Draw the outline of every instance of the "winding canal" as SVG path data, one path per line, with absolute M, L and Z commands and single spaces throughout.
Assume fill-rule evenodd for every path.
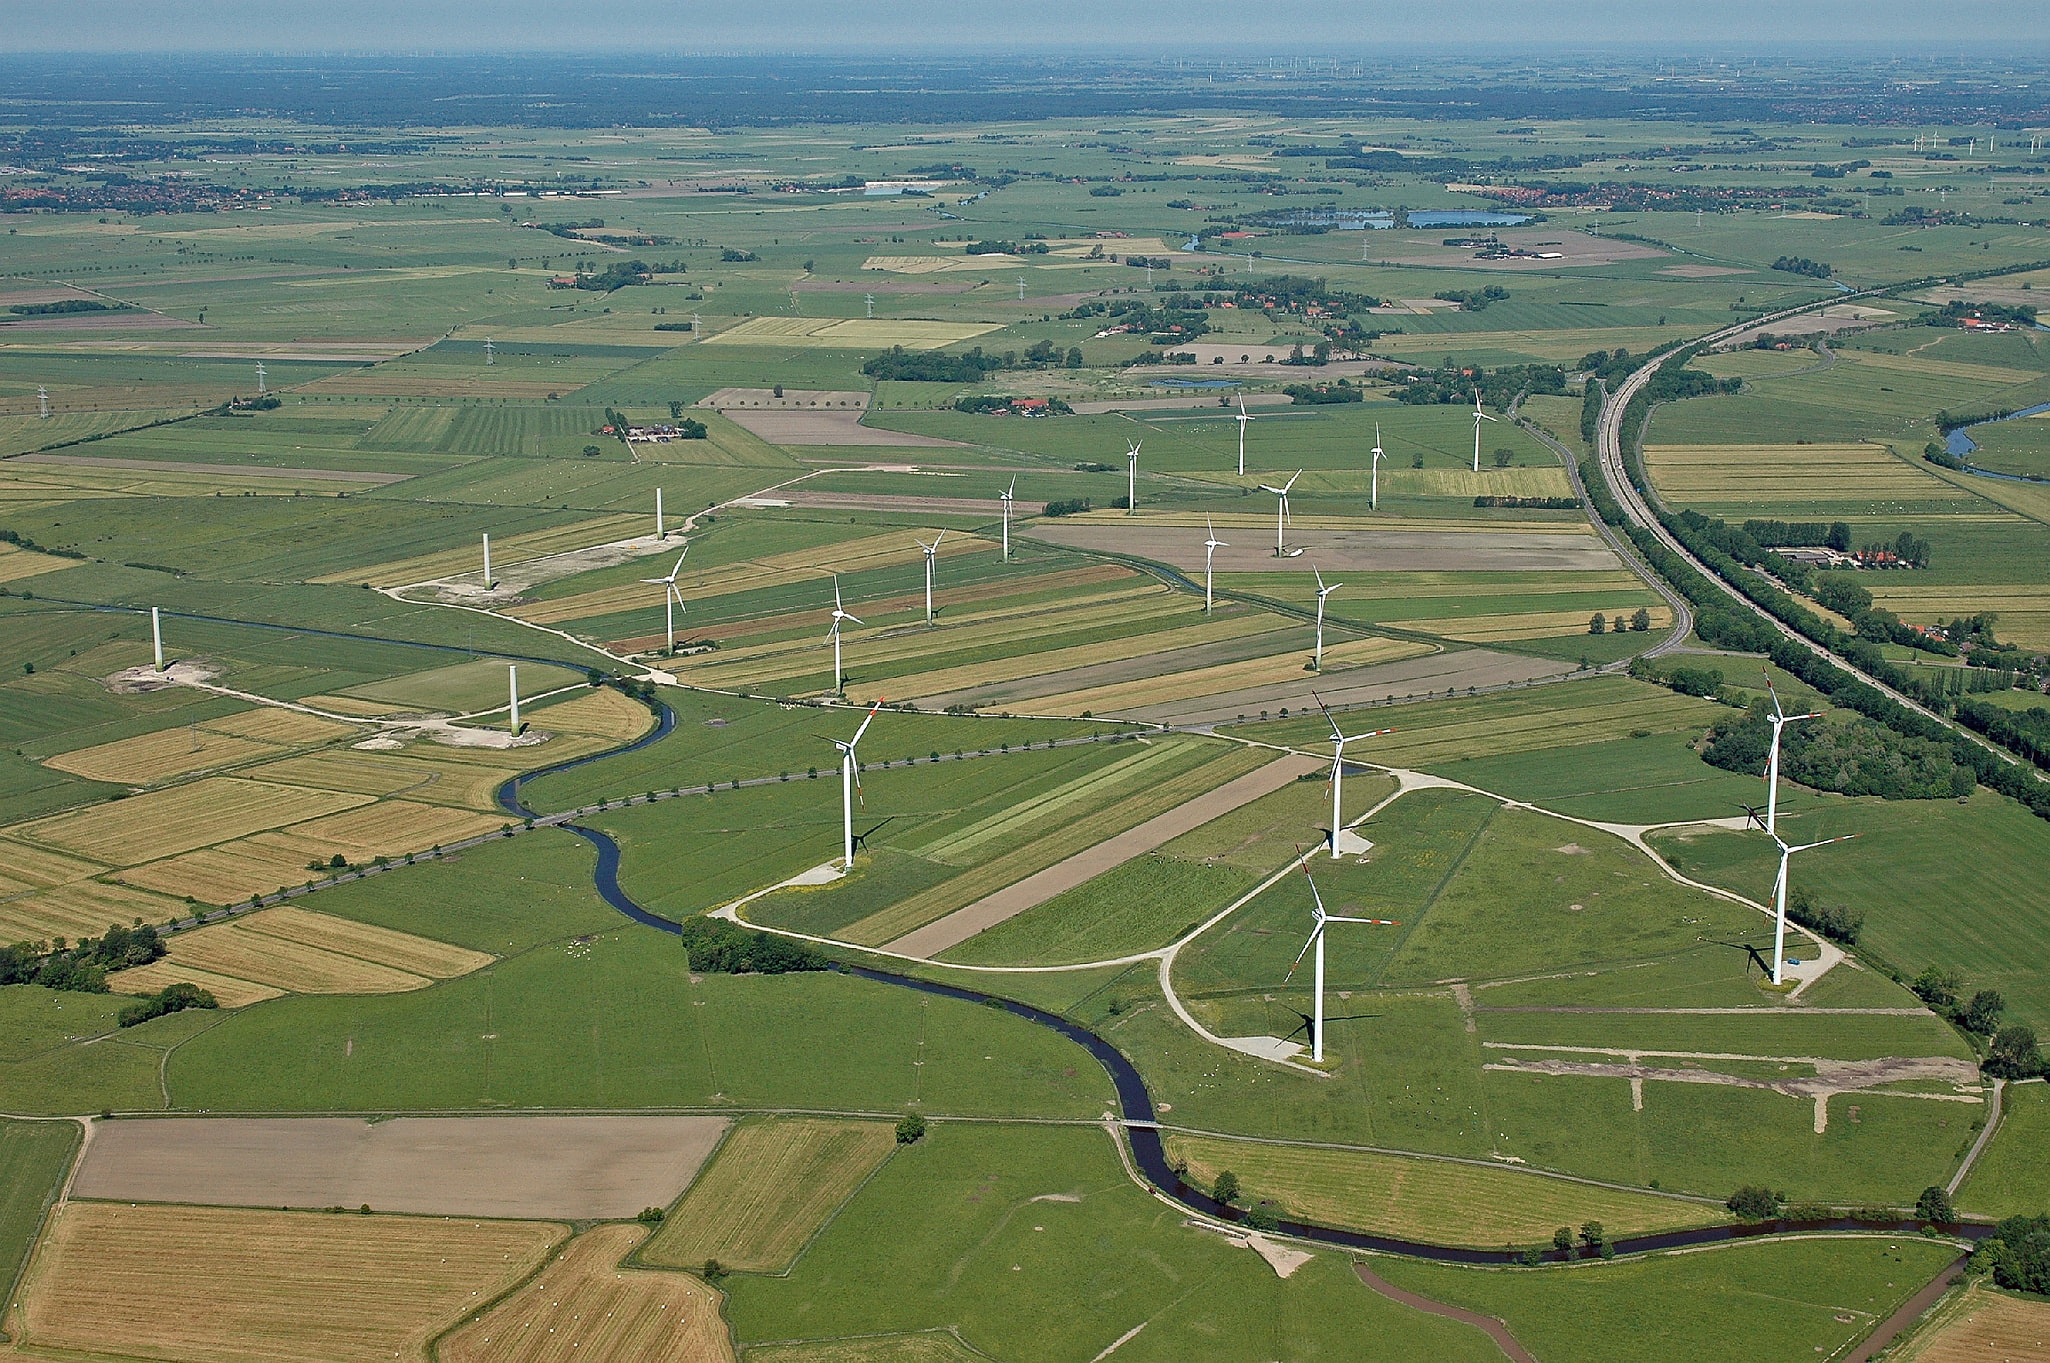
M 1130 1153 L 1138 1170 L 1157 1193 L 1193 1212 L 1222 1221 L 1245 1223 L 1247 1211 L 1218 1201 L 1179 1178 L 1167 1158 L 1153 1102 L 1141 1074 L 1129 1059 L 1107 1040 L 1071 1020 L 1024 1003 L 949 984 L 841 962 L 836 968 L 864 979 L 929 995 L 994 1007 L 1054 1031 L 1090 1052 L 1111 1078 Z M 1522 1262 L 1522 1251 L 1445 1245 L 1281 1219 L 1275 1225 L 1278 1234 L 1346 1249 L 1383 1252 L 1457 1264 L 1500 1265 Z M 1837 1220 L 1722 1225 L 1616 1239 L 1612 1245 L 1620 1256 L 1797 1232 L 1858 1230 L 1897 1234 L 1917 1234 L 1922 1226 L 1913 1222 L 1880 1223 Z M 610 906 L 637 923 L 673 934 L 682 932 L 681 924 L 644 908 L 625 893 L 618 879 L 621 848 L 607 833 L 579 823 L 557 825 L 591 842 L 598 853 L 593 874 L 596 891 Z M 675 729 L 676 717 L 670 706 L 655 702 L 659 720 L 655 729 L 630 744 L 545 767 L 507 781 L 496 791 L 499 806 L 518 818 L 544 817 L 521 802 L 519 788 L 526 781 L 634 752 L 656 743 Z M 1965 1238 L 1980 1239 L 1991 1233 L 1991 1226 L 1965 1225 L 1951 1229 Z M 1545 1260 L 1564 1260 L 1563 1252 L 1547 1250 Z

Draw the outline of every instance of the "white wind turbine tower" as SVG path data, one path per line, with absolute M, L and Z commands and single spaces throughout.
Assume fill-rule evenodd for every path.
M 165 670 L 164 652 L 162 638 L 159 607 L 152 606 L 150 611 L 155 669 L 160 672 Z
M 657 540 L 666 539 L 666 533 L 664 524 L 663 491 L 659 486 L 655 491 L 655 531 Z
M 1211 613 L 1213 604 L 1212 581 L 1212 565 L 1215 548 L 1229 547 L 1227 543 L 1215 539 L 1214 524 L 1206 517 L 1207 537 L 1205 543 L 1206 554 L 1205 575 L 1206 615 Z
M 522 727 L 519 704 L 520 696 L 517 678 L 517 665 L 513 664 L 509 666 L 509 732 L 516 737 L 521 733 Z
M 1324 643 L 1324 619 L 1327 597 L 1340 587 L 1342 583 L 1325 584 L 1318 569 L 1313 568 L 1318 585 L 1316 594 L 1317 608 L 1315 653 L 1314 658 L 1314 668 L 1321 673 L 1321 659 Z
M 1768 672 L 1766 681 L 1774 712 L 1767 718 L 1772 730 L 1767 777 L 1769 788 L 1767 810 L 1764 828 L 1777 841 L 1776 824 L 1777 790 L 1782 734 L 1786 724 L 1821 717 L 1821 711 L 1789 716 L 1785 714 Z
M 692 335 L 694 341 L 699 339 L 701 326 L 701 314 L 694 312 L 692 315 Z
M 496 585 L 492 573 L 489 535 L 485 532 L 482 536 L 483 579 L 485 591 L 491 591 Z
M 1002 550 L 1002 559 L 1007 563 L 1009 556 L 1009 524 L 1015 492 L 1015 475 L 1008 488 L 1000 494 L 1003 517 Z
M 867 318 L 872 320 L 874 316 L 875 295 L 873 293 L 865 294 L 865 301 L 867 313 Z
M 857 624 L 865 623 L 844 610 L 836 573 L 834 579 L 835 602 L 829 636 L 834 648 L 834 693 L 843 691 L 844 677 L 841 662 L 841 634 L 843 621 L 850 621 Z
M 1299 469 L 1296 475 L 1292 476 L 1287 483 L 1280 487 L 1262 484 L 1260 490 L 1277 495 L 1277 556 L 1288 556 L 1285 546 L 1285 532 L 1289 516 L 1289 493 L 1303 471 Z
M 1321 1063 L 1323 1058 L 1324 1024 L 1325 948 L 1324 941 L 1327 925 L 1333 922 L 1391 926 L 1399 925 L 1396 920 L 1383 920 L 1332 915 L 1327 913 L 1309 873 L 1306 856 L 1300 862 L 1313 896 L 1314 927 L 1309 939 L 1288 972 L 1290 978 L 1305 956 L 1314 950 L 1314 1014 L 1311 1031 L 1312 1063 Z
M 1245 441 L 1247 424 L 1254 419 L 1246 410 L 1242 394 L 1237 395 L 1239 411 L 1236 420 L 1238 424 L 1238 474 L 1242 477 L 1245 473 Z
M 1775 929 L 1771 976 L 1772 985 L 1779 986 L 1782 982 L 1787 917 L 1786 906 L 1790 860 L 1793 854 L 1855 838 L 1858 834 L 1850 834 L 1802 845 L 1789 846 L 1774 833 L 1773 838 L 1781 853 L 1775 891 Z
M 1129 444 L 1128 451 L 1129 465 L 1128 482 L 1127 515 L 1135 514 L 1136 507 L 1136 475 L 1138 464 L 1138 456 L 1143 445 L 1143 441 Z
M 40 385 L 37 390 L 37 395 L 39 403 L 39 417 L 46 419 L 49 415 L 49 406 L 47 388 Z
M 831 739 L 826 740 L 841 752 L 842 760 L 841 768 L 843 792 L 843 867 L 852 870 L 854 855 L 854 836 L 852 826 L 852 816 L 855 793 L 859 783 L 856 747 L 884 701 L 879 697 L 850 740 L 843 742 Z
M 688 551 L 687 543 L 668 575 L 658 578 L 640 580 L 646 585 L 663 585 L 665 601 L 665 629 L 666 651 L 673 655 L 676 644 L 674 625 L 674 616 L 677 611 L 686 609 L 676 582 Z
M 1370 510 L 1378 511 L 1378 466 L 1385 453 L 1381 443 L 1381 431 L 1377 422 L 1375 444 L 1371 451 L 1372 465 L 1370 480 Z
M 1334 734 L 1334 754 L 1331 778 L 1333 797 L 1330 854 L 1333 859 L 1340 857 L 1339 834 L 1342 827 L 1342 780 L 1344 747 L 1348 743 L 1393 733 L 1392 727 L 1353 735 L 1344 734 L 1323 702 L 1312 692 Z
M 925 615 L 926 623 L 930 624 L 934 621 L 933 588 L 935 561 L 938 547 L 944 536 L 944 529 L 936 533 L 934 541 L 930 545 L 915 539 L 924 553 L 925 579 Z
M 1018 300 L 1022 302 L 1025 298 L 1026 282 L 1025 278 L 1021 276 L 1017 279 L 1018 296 Z
M 1477 474 L 1480 470 L 1481 432 L 1483 421 L 1495 423 L 1496 419 L 1482 411 L 1480 395 L 1475 388 L 1473 472 Z
M 484 344 L 485 365 L 490 366 L 495 365 L 495 341 L 488 337 Z
M 266 371 L 262 362 L 258 361 L 255 366 L 256 372 L 258 395 L 263 395 L 267 392 L 266 383 Z

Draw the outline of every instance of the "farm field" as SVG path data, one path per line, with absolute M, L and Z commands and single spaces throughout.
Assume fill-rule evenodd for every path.
M 74 1202 L 56 1215 L 20 1303 L 21 1338 L 30 1348 L 122 1353 L 177 1360 L 257 1359 L 339 1363 L 344 1360 L 426 1359 L 429 1340 L 542 1265 L 564 1231 L 544 1223 Z
M 728 1281 L 728 1316 L 745 1355 L 758 1341 L 833 1340 L 854 1336 L 950 1332 L 970 1349 L 1030 1362 L 1093 1355 L 1142 1322 L 1147 1326 L 1117 1351 L 1148 1359 L 1258 1360 L 1312 1350 L 1371 1360 L 1429 1355 L 1454 1361 L 1498 1356 L 1477 1332 L 1422 1316 L 1357 1289 L 1343 1256 L 1322 1251 L 1284 1280 L 1248 1249 L 1190 1225 L 1128 1184 L 1101 1132 L 949 1124 L 902 1152 L 869 1181 L 785 1277 L 740 1276 Z M 1039 1305 L 1054 1297 L 1064 1310 L 1048 1315 Z M 925 1228 L 919 1236 L 894 1233 L 908 1223 Z
M 374 1122 L 348 1118 L 192 1118 L 122 1122 L 101 1128 L 73 1184 L 72 1195 L 95 1200 L 315 1209 L 370 1204 L 382 1211 L 426 1215 L 568 1220 L 624 1218 L 672 1198 L 690 1181 L 727 1128 L 723 1118 L 697 1116 L 529 1116 L 496 1114 L 471 1117 L 402 1117 Z
M 883 1164 L 897 1145 L 890 1123 L 795 1117 L 756 1118 L 733 1127 L 713 1159 L 649 1240 L 635 1254 L 641 1263 L 677 1269 L 694 1269 L 713 1259 L 732 1271 L 782 1273 L 841 1205 Z
M 2039 1207 L 2050 1206 L 2050 1178 L 2034 1155 L 2050 1132 L 2050 1085 L 2010 1085 L 2003 1096 L 2003 1121 L 1993 1140 L 1959 1192 L 1960 1204 L 1973 1214 L 1998 1219 L 2013 1215 L 2035 1215 Z
M 618 1267 L 647 1233 L 638 1226 L 600 1226 L 575 1236 L 544 1265 L 537 1278 L 436 1343 L 436 1356 L 458 1363 L 538 1363 L 567 1356 L 616 1363 L 652 1358 L 686 1358 L 715 1363 L 734 1357 L 717 1290 L 688 1275 Z
M 1988 1358 L 2027 1358 L 2031 1352 L 2040 1351 L 2050 1339 L 2050 1306 L 2040 1301 L 1991 1290 L 1975 1284 L 1960 1299 L 1948 1304 L 1935 1328 L 1919 1331 L 1900 1356 L 1921 1363 L 1955 1363 Z
M 1170 1157 L 1185 1160 L 1194 1179 L 1207 1188 L 1224 1169 L 1235 1173 L 1250 1202 L 1270 1204 L 1277 1215 L 1406 1238 L 1427 1236 L 1490 1248 L 1507 1243 L 1544 1243 L 1557 1225 L 1599 1221 L 1611 1235 L 1631 1235 L 1719 1222 L 1726 1219 L 1720 1207 L 1477 1166 L 1334 1149 L 1234 1141 L 1177 1133 L 1166 1138 Z
M 0 1318 L 8 1317 L 14 1293 L 50 1207 L 55 1203 L 69 1167 L 81 1143 L 79 1126 L 69 1121 L 31 1121 L 7 1120 L 0 1123 L 0 1206 L 0 1309 Z
M 1655 1329 L 1667 1346 L 1700 1360 L 1733 1360 L 1756 1356 L 1761 1350 L 1787 1358 L 1819 1347 L 1826 1356 L 1861 1339 L 1956 1256 L 1951 1246 L 1873 1236 L 1844 1241 L 1740 1245 L 1697 1254 L 1669 1254 L 1636 1261 L 1530 1273 L 1463 1269 L 1382 1257 L 1368 1261 L 1369 1269 L 1401 1288 L 1497 1317 L 1535 1355 L 1602 1362 L 1635 1358 L 1630 1341 Z M 1747 1322 L 1742 1332 L 1729 1329 L 1735 1318 Z
M 1786 518 L 1877 517 L 1973 510 L 1973 499 L 1958 488 L 1896 456 L 1884 446 L 1874 444 L 1724 445 L 1646 445 L 1645 466 L 1662 498 L 1675 506 L 1690 507 L 1733 521 L 1762 516 Z
M 321 993 L 376 993 L 427 987 L 433 980 L 451 978 L 487 966 L 493 958 L 482 953 L 294 907 L 278 906 L 255 914 L 175 935 L 163 960 L 109 977 L 109 986 L 119 992 L 151 993 L 180 977 L 180 970 L 197 970 L 229 986 L 236 994 L 294 992 Z

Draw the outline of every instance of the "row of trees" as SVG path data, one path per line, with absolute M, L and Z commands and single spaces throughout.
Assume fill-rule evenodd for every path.
M 1627 619 L 1620 612 L 1611 618 L 1598 611 L 1590 617 L 1588 631 L 1589 635 L 1598 635 L 1605 632 L 1622 633 L 1629 631 L 1645 632 L 1650 629 L 1651 618 L 1648 609 L 1640 608 Z

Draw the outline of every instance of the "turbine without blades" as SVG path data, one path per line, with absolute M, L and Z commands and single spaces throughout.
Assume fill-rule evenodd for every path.
M 1390 734 L 1395 731 L 1390 727 L 1353 735 L 1345 735 L 1320 696 L 1313 691 L 1313 696 L 1332 730 L 1334 737 L 1334 754 L 1330 780 L 1332 791 L 1332 822 L 1330 842 L 1330 855 L 1334 860 L 1340 856 L 1339 835 L 1342 826 L 1342 796 L 1343 754 L 1347 743 Z
M 1771 728 L 1771 738 L 1767 773 L 1768 795 L 1764 827 L 1768 834 L 1776 838 L 1777 784 L 1779 771 L 1782 732 L 1786 725 L 1804 720 L 1822 717 L 1820 711 L 1788 716 L 1784 711 L 1768 671 L 1765 679 L 1774 712 L 1767 720 Z
M 1380 426 L 1377 422 L 1375 443 L 1371 450 L 1372 464 L 1370 487 L 1370 510 L 1378 511 L 1378 466 L 1385 453 L 1382 447 Z
M 1473 472 L 1477 474 L 1480 470 L 1481 428 L 1482 421 L 1495 422 L 1497 419 L 1485 413 L 1482 409 L 1480 396 L 1476 387 L 1474 391 L 1475 400 L 1474 419 L 1474 441 Z
M 832 577 L 834 582 L 835 602 L 828 636 L 834 650 L 834 672 L 835 680 L 833 690 L 837 694 L 844 690 L 844 675 L 842 667 L 841 638 L 842 625 L 844 621 L 851 621 L 857 625 L 865 623 L 860 619 L 845 611 L 836 574 Z
M 1790 861 L 1793 854 L 1856 838 L 1858 834 L 1850 834 L 1802 845 L 1790 846 L 1773 834 L 1773 838 L 1781 853 L 1775 891 L 1775 929 L 1771 976 L 1772 985 L 1781 986 L 1785 961 L 1784 946 L 1787 919 L 1786 908 Z
M 1400 925 L 1397 921 L 1333 915 L 1326 911 L 1308 868 L 1307 859 L 1298 847 L 1299 860 L 1313 897 L 1313 931 L 1284 979 L 1290 979 L 1305 957 L 1314 949 L 1314 1018 L 1311 1029 L 1312 1063 L 1321 1063 L 1323 1058 L 1325 959 L 1324 941 L 1327 925 L 1333 922 L 1389 926 Z
M 851 739 L 844 741 L 827 739 L 842 755 L 843 815 L 843 849 L 844 869 L 852 870 L 855 838 L 852 819 L 856 791 L 859 786 L 857 745 L 884 702 L 879 696 Z
M 1246 427 L 1249 422 L 1256 419 L 1247 412 L 1242 394 L 1237 395 L 1238 413 L 1236 420 L 1238 424 L 1238 475 L 1243 477 L 1245 473 L 1245 445 Z
M 1289 517 L 1289 493 L 1304 470 L 1299 469 L 1281 488 L 1263 484 L 1258 489 L 1277 496 L 1277 557 L 1290 556 L 1285 546 L 1285 533 Z
M 1324 643 L 1324 618 L 1326 602 L 1329 595 L 1344 584 L 1332 583 L 1327 586 L 1323 581 L 1320 570 L 1313 568 L 1318 585 L 1316 596 L 1317 602 L 1316 641 L 1313 665 L 1316 670 L 1321 672 L 1321 659 Z
M 1003 515 L 1002 552 L 1002 559 L 1007 562 L 1009 557 L 1009 525 L 1011 509 L 1015 494 L 1015 475 L 1011 481 L 1009 487 L 1000 494 Z
M 933 591 L 934 569 L 937 549 L 944 536 L 944 529 L 936 533 L 934 541 L 928 545 L 914 537 L 914 541 L 923 550 L 925 573 L 925 621 L 930 625 L 934 619 Z
M 1206 555 L 1205 576 L 1206 614 L 1211 613 L 1213 601 L 1212 584 L 1212 563 L 1215 549 L 1230 546 L 1225 542 L 1216 540 L 1213 523 L 1206 516 L 1206 524 L 1208 537 L 1205 542 Z
M 665 635 L 667 652 L 673 656 L 676 647 L 674 616 L 677 611 L 686 609 L 677 584 L 677 579 L 688 550 L 687 543 L 672 568 L 671 573 L 664 577 L 640 580 L 644 584 L 665 586 Z

